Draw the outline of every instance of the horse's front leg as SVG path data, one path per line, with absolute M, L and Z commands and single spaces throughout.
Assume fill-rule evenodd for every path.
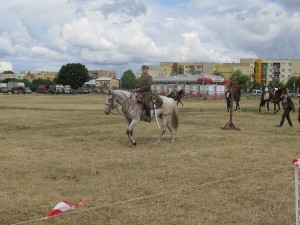
M 274 104 L 274 116 L 280 109 L 280 104 L 278 103 L 279 104 L 275 103 Z M 276 110 L 276 105 L 278 105 L 278 110 Z
M 268 113 L 270 111 L 269 106 L 269 101 L 267 101 L 267 105 Z
M 133 131 L 134 127 L 138 124 L 140 120 L 138 119 L 134 119 L 130 122 L 129 120 L 129 124 L 126 130 L 126 135 L 127 133 L 130 142 L 129 147 L 133 146 L 132 145 L 136 146 L 136 142 L 133 136 Z

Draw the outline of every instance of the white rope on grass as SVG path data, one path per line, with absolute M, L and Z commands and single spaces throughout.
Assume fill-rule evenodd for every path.
M 11 225 L 17 225 L 30 223 L 50 219 L 57 217 L 59 217 L 65 215 L 74 214 L 82 212 L 90 211 L 96 209 L 104 208 L 112 206 L 126 203 L 140 200 L 147 199 L 162 195 L 171 194 L 175 192 L 178 192 L 191 189 L 202 187 L 213 184 L 215 184 L 232 180 L 234 180 L 266 172 L 268 172 L 280 169 L 291 167 L 290 165 L 288 166 L 283 166 L 275 168 L 263 170 L 247 174 L 241 175 L 235 177 L 231 177 L 220 180 L 213 181 L 197 185 L 175 189 L 150 195 L 146 196 L 137 197 L 132 199 L 129 199 L 112 203 L 105 204 L 100 206 L 96 206 L 85 209 L 74 210 L 69 212 L 67 212 L 50 217 L 45 217 L 37 219 L 27 221 L 19 222 Z

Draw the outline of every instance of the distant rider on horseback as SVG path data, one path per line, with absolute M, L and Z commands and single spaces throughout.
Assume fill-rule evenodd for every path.
M 143 65 L 141 69 L 142 69 L 142 76 L 141 76 L 137 85 L 136 92 L 142 93 L 143 95 L 143 105 L 146 113 L 146 117 L 145 121 L 150 122 L 151 122 L 151 110 L 152 97 L 153 95 L 156 99 L 157 105 L 160 106 L 164 103 L 163 102 L 159 95 L 152 93 L 151 88 L 151 87 L 153 81 L 152 76 L 148 74 L 149 67 L 147 65 Z

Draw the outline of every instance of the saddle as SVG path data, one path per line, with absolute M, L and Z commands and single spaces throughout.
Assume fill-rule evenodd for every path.
M 151 107 L 150 108 L 152 111 L 154 108 L 157 109 L 162 108 L 162 104 L 159 103 L 156 98 L 155 95 L 153 95 L 152 93 L 150 102 L 148 102 Z M 145 104 L 144 95 L 141 93 L 137 93 L 138 103 L 142 106 L 146 105 Z

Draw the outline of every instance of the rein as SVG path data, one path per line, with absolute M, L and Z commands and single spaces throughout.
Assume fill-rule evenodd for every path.
M 114 113 L 111 111 L 111 113 L 111 114 L 116 115 L 123 115 L 119 112 L 119 108 L 117 107 L 121 106 L 129 100 L 133 99 L 132 98 L 132 96 L 135 94 L 131 94 L 125 101 L 121 102 L 123 103 L 117 102 L 118 103 L 114 105 L 114 100 L 115 96 L 113 94 L 109 94 L 113 96 L 112 97 L 111 104 L 104 104 L 110 106 L 111 108 L 111 110 L 112 110 L 117 109 L 118 114 Z M 130 102 L 130 103 L 126 111 L 122 111 L 125 113 L 127 113 L 129 111 L 131 103 L 131 100 Z
M 111 109 L 111 114 L 115 115 L 119 115 L 117 114 L 121 115 L 121 114 L 118 109 L 118 107 L 122 104 L 118 103 L 116 105 L 112 104 L 114 103 L 114 98 L 116 97 L 112 94 L 108 94 L 111 95 L 112 95 L 111 104 L 109 104 L 105 103 L 105 105 L 109 106 Z M 113 109 L 117 109 L 118 114 L 112 112 L 112 110 L 115 110 Z

